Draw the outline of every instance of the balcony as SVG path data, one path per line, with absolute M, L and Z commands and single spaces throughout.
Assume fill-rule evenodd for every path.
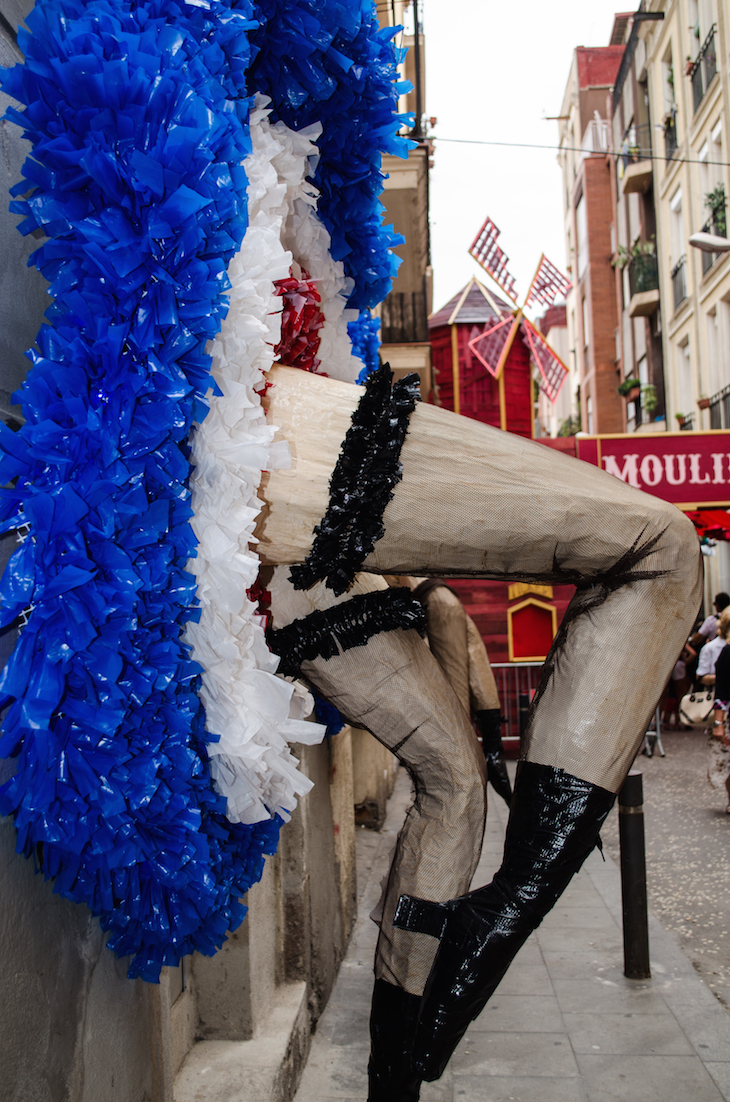
M 425 290 L 412 292 L 391 292 L 381 305 L 381 331 L 383 344 L 428 343 L 427 304 Z
M 676 110 L 673 110 L 664 122 L 665 158 L 668 162 L 672 159 L 678 148 L 676 122 Z
M 692 86 L 694 112 L 696 113 L 708 88 L 717 72 L 717 65 L 715 43 L 716 25 L 713 25 L 707 37 L 699 52 L 690 72 L 690 78 Z
M 648 191 L 652 181 L 652 163 L 651 128 L 647 123 L 637 126 L 630 126 L 624 133 L 618 158 L 618 169 L 622 184 L 624 194 L 641 193 Z
M 657 262 L 656 257 L 648 254 L 643 254 L 632 258 L 628 268 L 628 274 L 630 298 L 628 310 L 630 317 L 649 317 L 658 309 L 660 300 Z
M 710 413 L 710 429 L 730 429 L 730 386 L 727 386 L 711 397 L 709 409 Z
M 671 271 L 671 276 L 673 291 L 674 310 L 676 311 L 685 300 L 687 296 L 686 283 L 686 255 L 683 255 Z
M 679 425 L 680 431 L 693 431 L 694 427 L 694 414 L 690 414 L 685 417 L 683 422 Z

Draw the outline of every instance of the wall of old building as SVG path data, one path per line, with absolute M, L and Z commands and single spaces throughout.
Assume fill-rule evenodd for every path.
M 126 979 L 127 960 L 118 960 L 107 948 L 97 920 L 85 908 L 59 898 L 28 861 L 14 852 L 15 832 L 11 819 L 0 819 L 0 1063 L 0 1102 L 181 1102 L 194 1097 L 205 1066 L 206 1099 L 214 1099 L 232 1075 L 250 1084 L 241 1099 L 283 1101 L 291 1097 L 307 1054 L 312 1029 L 327 1002 L 352 928 L 355 911 L 355 889 L 352 739 L 348 729 L 319 747 L 301 747 L 302 769 L 316 784 L 283 830 L 278 855 L 268 860 L 262 881 L 247 894 L 248 916 L 213 958 L 196 955 L 178 968 L 164 968 L 159 986 Z M 361 768 L 367 777 L 382 772 L 382 749 L 374 743 L 360 747 Z M 0 779 L 6 779 L 13 765 L 3 761 Z M 388 786 L 377 795 L 383 811 Z
M 189 1099 L 225 1097 L 234 1083 L 240 1100 L 281 1102 L 292 1098 L 308 1049 L 311 1032 L 328 999 L 352 927 L 355 910 L 354 815 L 355 787 L 361 800 L 373 801 L 380 821 L 392 779 L 392 758 L 363 731 L 354 740 L 349 728 L 319 746 L 298 748 L 303 770 L 315 783 L 282 831 L 279 852 L 268 861 L 262 881 L 248 893 L 249 916 L 216 956 L 187 958 L 179 968 L 164 968 L 159 985 L 126 978 L 128 961 L 117 959 L 105 946 L 105 936 L 89 910 L 60 898 L 26 858 L 15 853 L 16 835 L 12 819 L 0 819 L 0 1102 L 185 1102 Z M 21 413 L 9 400 L 30 365 L 23 352 L 32 345 L 49 301 L 44 280 L 26 261 L 40 241 L 17 233 L 18 218 L 0 202 L 0 417 L 11 424 Z M 29 148 L 15 125 L 0 120 L 0 177 L 4 193 L 17 181 Z M 0 64 L 9 65 L 21 60 L 15 33 L 31 6 L 28 0 L 0 0 Z M 14 645 L 13 632 L 0 633 L 0 666 Z M 0 537 L 0 569 L 14 549 L 14 536 Z M 0 761 L 0 784 L 12 774 L 13 761 Z M 0 95 L 3 112 L 9 102 Z

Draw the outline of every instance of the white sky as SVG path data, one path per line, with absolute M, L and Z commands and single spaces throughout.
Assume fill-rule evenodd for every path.
M 558 122 L 542 121 L 544 115 L 558 115 L 575 46 L 608 46 L 614 12 L 638 8 L 638 0 L 628 3 L 617 0 L 522 0 L 518 3 L 492 0 L 422 0 L 421 16 L 426 39 L 426 114 L 438 118 L 435 136 L 557 145 Z M 501 230 L 499 243 L 510 259 L 510 269 L 516 280 L 519 299 L 525 294 L 542 251 L 563 271 L 566 263 L 562 220 L 561 175 L 554 150 L 512 149 L 436 143 L 435 166 L 431 176 L 432 253 L 434 272 L 434 310 L 444 305 L 475 273 L 491 286 L 488 275 L 468 256 L 468 248 L 488 214 Z

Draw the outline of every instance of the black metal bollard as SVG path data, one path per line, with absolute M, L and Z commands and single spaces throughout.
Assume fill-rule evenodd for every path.
M 518 708 L 519 730 L 520 738 L 522 738 L 526 729 L 530 706 L 530 699 L 529 694 L 520 692 L 518 695 Z
M 630 979 L 646 979 L 651 977 L 649 954 L 648 916 L 642 775 L 640 771 L 631 770 L 619 793 L 618 800 L 623 916 L 624 962 L 624 974 Z

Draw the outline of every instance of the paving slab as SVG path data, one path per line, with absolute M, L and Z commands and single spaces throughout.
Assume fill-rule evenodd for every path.
M 723 1096 L 708 1071 L 698 1059 L 688 1056 L 606 1056 L 602 1055 L 592 1056 L 579 1055 L 577 1059 L 589 1102 L 681 1102 L 723 1102 Z
M 620 878 L 616 864 L 594 852 L 541 927 L 527 941 L 489 1004 L 468 1030 L 441 1080 L 421 1087 L 421 1102 L 688 1102 L 730 1102 L 730 1016 L 705 985 L 675 939 L 650 915 L 652 979 L 632 982 L 623 975 Z M 367 1096 L 368 1022 L 376 928 L 367 915 L 378 898 L 395 838 L 410 800 L 410 781 L 400 772 L 382 832 L 357 831 L 359 916 L 334 992 L 320 1022 L 295 1102 L 365 1102 Z M 503 803 L 493 798 L 475 884 L 487 882 L 499 865 L 507 811 Z

